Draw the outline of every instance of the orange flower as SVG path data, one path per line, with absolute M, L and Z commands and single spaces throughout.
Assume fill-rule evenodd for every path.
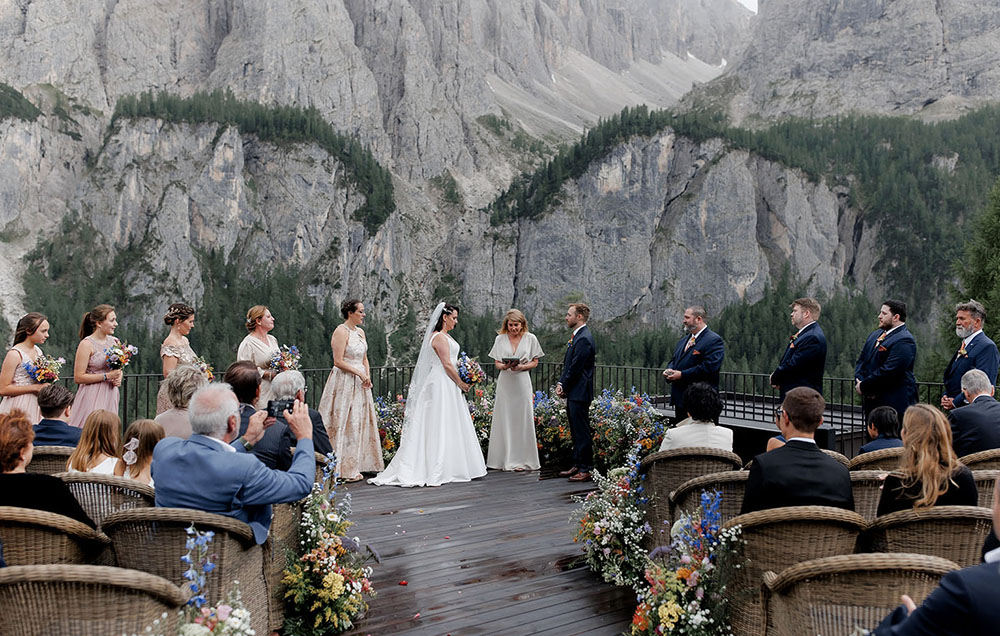
M 678 579 L 685 580 L 691 575 L 691 570 L 687 568 L 683 567 L 678 570 L 676 575 Z

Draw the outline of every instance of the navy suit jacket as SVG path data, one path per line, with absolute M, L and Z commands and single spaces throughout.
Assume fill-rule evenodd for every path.
M 297 439 L 284 418 L 279 415 L 273 425 L 266 429 L 263 436 L 254 446 L 251 452 L 261 460 L 267 467 L 287 471 L 291 465 L 293 456 L 291 450 L 297 444 Z M 326 429 L 320 413 L 310 408 L 308 412 L 312 423 L 314 448 L 316 452 L 325 455 L 332 451 L 332 446 Z M 246 414 L 241 413 L 240 435 L 244 434 L 249 424 L 249 416 L 254 411 L 245 408 Z
M 297 501 L 311 492 L 315 476 L 315 457 L 312 439 L 298 440 L 291 468 L 286 472 L 269 469 L 252 454 L 245 452 L 229 452 L 214 440 L 196 434 L 187 439 L 169 437 L 160 441 L 154 449 L 152 471 L 156 486 L 155 506 L 194 509 L 232 517 L 249 524 L 259 545 L 266 540 L 271 522 L 271 504 Z
M 875 343 L 884 330 L 878 328 L 869 335 L 856 364 L 855 377 L 861 381 L 861 390 L 864 397 L 864 410 L 865 414 L 880 406 L 890 406 L 896 409 L 901 421 L 907 407 L 917 402 L 917 390 L 913 370 L 916 353 L 916 342 L 904 323 L 889 335 L 880 345 Z
M 676 416 L 686 416 L 683 403 L 684 393 L 691 384 L 698 382 L 705 382 L 718 388 L 720 371 L 725 354 L 724 342 L 720 336 L 706 326 L 697 337 L 693 346 L 685 352 L 685 346 L 690 338 L 690 334 L 683 336 L 676 345 L 674 354 L 667 367 L 681 372 L 681 378 L 671 383 L 671 403 L 675 408 Z
M 74 447 L 78 445 L 82 431 L 83 429 L 69 426 L 66 422 L 59 420 L 45 418 L 33 427 L 35 435 L 34 442 L 34 446 L 63 446 Z
M 874 632 L 874 636 L 989 636 L 997 633 L 1000 625 L 1000 563 L 983 563 L 978 565 L 950 572 L 944 575 L 939 585 L 908 618 L 904 607 L 900 606 L 882 622 Z
M 767 509 L 796 506 L 831 506 L 854 511 L 854 501 L 849 470 L 843 464 L 828 456 L 814 443 L 793 440 L 776 449 L 756 456 L 751 466 L 747 480 L 741 514 Z
M 804 328 L 794 342 L 790 341 L 777 367 L 771 376 L 771 383 L 779 387 L 781 401 L 789 390 L 802 386 L 810 387 L 821 393 L 827 350 L 827 345 L 825 335 L 818 322 L 814 322 Z
M 961 389 L 961 377 L 968 371 L 974 369 L 982 370 L 990 380 L 991 384 L 995 385 L 1000 364 L 1000 353 L 995 343 L 985 333 L 981 333 L 972 339 L 966 348 L 966 356 L 960 356 L 956 353 L 944 371 L 943 380 L 945 387 L 945 395 L 953 399 L 955 407 L 961 406 L 967 403 Z
M 973 403 L 951 410 L 948 414 L 953 438 L 953 446 L 955 453 L 959 457 L 986 450 L 1000 448 L 1000 402 L 987 395 L 980 395 Z
M 568 346 L 564 358 L 563 370 L 559 380 L 568 401 L 592 402 L 594 394 L 594 373 L 596 349 L 592 335 L 585 324 L 572 338 L 572 342 Z

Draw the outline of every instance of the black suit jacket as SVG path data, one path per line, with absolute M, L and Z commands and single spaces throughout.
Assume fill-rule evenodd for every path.
M 279 416 L 273 425 L 266 429 L 264 434 L 251 451 L 257 458 L 269 468 L 286 471 L 290 468 L 293 457 L 293 450 L 297 443 L 296 439 L 285 419 Z M 325 455 L 333 449 L 320 413 L 310 408 L 308 412 L 313 426 L 313 443 L 315 451 Z M 252 406 L 241 404 L 241 416 L 240 435 L 245 434 L 249 424 L 249 418 L 255 412 Z
M 741 514 L 768 509 L 795 506 L 830 506 L 854 511 L 854 502 L 849 471 L 845 466 L 822 452 L 815 443 L 793 440 L 781 447 L 755 457 L 748 476 Z
M 681 372 L 681 378 L 671 383 L 671 403 L 675 408 L 675 415 L 686 416 L 684 409 L 684 394 L 688 386 L 697 382 L 705 382 L 718 388 L 720 371 L 725 355 L 724 343 L 721 337 L 706 326 L 697 337 L 693 346 L 685 352 L 685 346 L 690 339 L 690 335 L 683 336 L 676 345 L 673 356 L 667 367 Z
M 875 408 L 881 406 L 891 406 L 896 409 L 901 421 L 906 408 L 917 402 L 917 390 L 913 370 L 916 353 L 916 342 L 904 323 L 878 345 L 877 340 L 883 330 L 877 329 L 869 335 L 856 364 L 855 377 L 861 381 L 861 390 L 864 397 L 864 410 L 866 414 Z
M 989 449 L 1000 448 L 1000 403 L 990 396 L 980 395 L 973 403 L 951 410 L 948 416 L 950 421 L 953 439 L 953 447 L 958 457 Z
M 972 339 L 966 348 L 966 356 L 960 356 L 956 353 L 946 368 L 943 377 L 945 388 L 945 395 L 954 399 L 956 408 L 967 403 L 961 390 L 961 377 L 968 371 L 974 369 L 982 370 L 987 376 L 992 384 L 996 385 L 1000 356 L 997 346 L 985 333 L 981 333 Z
M 794 340 L 789 342 L 776 369 L 771 376 L 771 383 L 779 387 L 781 401 L 789 390 L 802 386 L 810 387 L 821 393 L 827 350 L 827 344 L 824 332 L 817 322 L 813 322 L 802 330 Z
M 78 445 L 82 431 L 82 428 L 71 427 L 64 421 L 45 418 L 33 427 L 35 435 L 34 442 L 34 446 L 70 446 L 74 447 Z
M 592 402 L 594 394 L 594 374 L 596 349 L 592 335 L 588 327 L 584 325 L 572 338 L 565 353 L 563 370 L 559 380 L 568 401 Z

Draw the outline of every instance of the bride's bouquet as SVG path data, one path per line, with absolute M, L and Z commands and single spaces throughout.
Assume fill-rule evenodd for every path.
M 138 348 L 129 344 L 125 341 L 119 341 L 118 343 L 110 347 L 105 350 L 106 360 L 109 367 L 113 370 L 124 369 L 129 363 L 132 357 L 138 353 Z
M 38 383 L 51 383 L 59 380 L 59 373 L 65 361 L 63 357 L 55 358 L 41 354 L 34 362 L 29 361 L 24 363 L 25 371 Z
M 486 381 L 486 375 L 475 358 L 471 358 L 463 351 L 458 355 L 457 368 L 458 372 L 461 379 L 468 384 L 472 385 Z
M 278 373 L 289 370 L 298 370 L 301 356 L 297 346 L 282 345 L 269 361 L 269 368 Z
M 210 364 L 207 361 L 203 356 L 198 356 L 194 361 L 194 365 L 204 374 L 208 382 L 210 383 L 214 381 L 214 367 Z

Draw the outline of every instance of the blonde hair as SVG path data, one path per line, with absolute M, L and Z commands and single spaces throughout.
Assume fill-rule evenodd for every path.
M 76 448 L 70 456 L 66 468 L 82 472 L 86 472 L 96 465 L 96 460 L 101 454 L 117 458 L 122 457 L 119 449 L 121 445 L 120 438 L 121 422 L 119 416 L 106 410 L 100 409 L 92 412 L 87 418 L 83 427 L 80 440 Z
M 248 332 L 253 332 L 257 325 L 257 321 L 263 317 L 265 313 L 269 308 L 264 305 L 255 305 L 248 310 L 246 316 L 246 327 Z
M 916 485 L 920 486 L 921 496 L 914 504 L 914 508 L 923 508 L 933 506 L 939 497 L 948 490 L 951 477 L 961 466 L 953 450 L 951 429 L 945 416 L 935 407 L 925 404 L 914 404 L 906 410 L 903 417 L 904 443 L 904 452 L 900 462 L 900 469 L 903 474 L 902 484 L 904 488 L 910 488 Z
M 499 334 L 506 334 L 508 331 L 507 324 L 512 321 L 522 324 L 522 333 L 528 333 L 529 331 L 527 320 L 525 316 L 520 310 L 511 308 L 507 311 L 502 321 L 501 328 L 496 332 Z
M 136 462 L 130 466 L 130 472 L 134 475 L 141 473 L 152 463 L 153 451 L 157 443 L 165 437 L 165 431 L 161 425 L 150 419 L 140 419 L 134 421 L 127 427 L 123 436 L 122 449 L 122 455 L 124 455 L 124 445 L 134 438 L 138 440 L 138 446 L 135 450 Z

